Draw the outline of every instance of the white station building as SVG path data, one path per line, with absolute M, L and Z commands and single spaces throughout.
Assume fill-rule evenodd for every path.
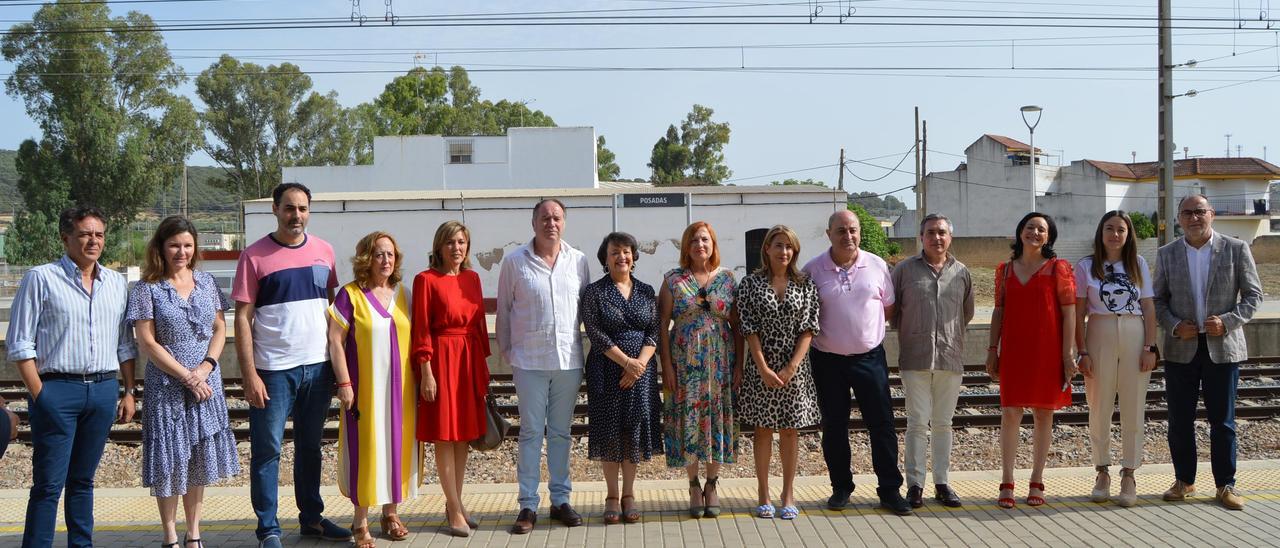
M 791 226 L 801 238 L 801 262 L 828 247 L 824 231 L 830 213 L 846 208 L 846 192 L 809 186 L 718 186 L 654 187 L 646 183 L 597 182 L 594 128 L 511 128 L 506 136 L 448 137 L 434 136 L 376 137 L 374 165 L 284 168 L 283 181 L 306 184 L 313 192 L 309 232 L 331 242 L 337 255 L 340 281 L 352 280 L 349 260 L 359 238 L 379 229 L 394 234 L 405 254 L 404 273 L 407 279 L 427 267 L 433 236 L 438 225 L 449 220 L 460 220 L 472 230 L 471 260 L 489 298 L 494 297 L 501 258 L 532 238 L 532 208 L 541 198 L 556 198 L 568 207 L 563 240 L 587 254 L 598 277 L 604 275 L 594 256 L 603 237 L 613 230 L 630 232 L 640 243 L 635 277 L 657 287 L 664 272 L 678 266 L 680 236 L 691 221 L 707 221 L 717 232 L 722 266 L 743 274 L 757 265 L 764 232 L 777 223 Z M 276 229 L 269 198 L 244 202 L 246 239 L 252 241 Z

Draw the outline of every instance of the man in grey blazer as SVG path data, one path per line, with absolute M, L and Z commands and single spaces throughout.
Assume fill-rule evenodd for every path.
M 1195 194 L 1185 197 L 1179 204 L 1178 220 L 1185 237 L 1159 248 L 1155 279 L 1155 305 L 1158 321 L 1165 331 L 1166 395 L 1169 410 L 1168 441 L 1175 471 L 1175 482 L 1163 496 L 1165 501 L 1179 501 L 1194 493 L 1197 458 L 1194 424 L 1201 388 L 1210 426 L 1211 466 L 1217 490 L 1215 499 L 1227 509 L 1242 510 L 1245 500 L 1234 490 L 1236 463 L 1235 403 L 1240 364 L 1248 355 L 1242 326 L 1252 318 L 1263 297 L 1255 263 L 1246 242 L 1213 231 L 1214 210 L 1204 195 Z

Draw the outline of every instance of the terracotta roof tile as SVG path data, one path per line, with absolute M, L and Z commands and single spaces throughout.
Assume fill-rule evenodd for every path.
M 1024 152 L 1030 149 L 1030 145 L 1009 137 L 993 134 L 984 134 L 984 136 L 997 142 L 1004 146 L 1011 151 L 1022 151 Z M 1037 148 L 1037 152 L 1040 152 L 1042 149 Z
M 1233 176 L 1257 178 L 1280 179 L 1280 168 L 1268 162 L 1255 158 L 1196 158 L 1184 160 L 1175 160 L 1174 171 L 1175 177 L 1216 176 Z M 1158 178 L 1159 166 L 1158 162 L 1124 163 L 1110 162 L 1095 160 L 1084 160 L 1112 178 L 1135 180 L 1153 180 Z

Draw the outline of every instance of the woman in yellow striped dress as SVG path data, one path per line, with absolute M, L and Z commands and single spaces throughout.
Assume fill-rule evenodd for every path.
M 362 548 L 375 546 L 368 527 L 368 506 L 382 506 L 380 523 L 383 534 L 391 540 L 402 540 L 410 534 L 397 515 L 397 505 L 416 496 L 419 481 L 420 447 L 415 438 L 417 389 L 409 353 L 411 311 L 408 293 L 400 283 L 402 255 L 392 235 L 376 231 L 359 240 L 352 263 L 355 280 L 341 288 L 329 309 L 330 353 L 342 409 L 340 419 L 338 481 L 341 493 L 351 499 L 355 508 L 352 528 L 356 545 Z

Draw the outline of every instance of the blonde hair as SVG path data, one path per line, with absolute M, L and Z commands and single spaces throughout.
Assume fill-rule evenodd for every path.
M 720 259 L 718 242 L 716 234 L 710 224 L 704 221 L 696 221 L 688 226 L 682 234 L 680 248 L 681 249 L 679 263 L 682 269 L 689 270 L 692 266 L 692 262 L 689 256 L 689 250 L 693 238 L 699 229 L 706 229 L 711 239 L 712 245 L 712 250 L 708 259 L 707 266 L 709 270 L 713 270 L 719 267 L 720 263 Z
M 393 286 L 399 283 L 402 279 L 402 271 L 403 255 L 395 239 L 391 234 L 380 231 L 375 231 L 360 239 L 356 246 L 355 254 L 351 259 L 354 278 L 359 287 L 367 289 L 369 282 L 372 277 L 374 260 L 374 250 L 378 239 L 386 238 L 391 242 L 395 256 L 395 262 L 393 270 L 388 280 L 389 284 Z
M 432 250 L 429 259 L 429 266 L 441 271 L 444 267 L 444 263 L 441 250 L 446 244 L 451 239 L 459 232 L 463 233 L 467 242 L 468 252 L 464 256 L 460 267 L 461 271 L 472 268 L 469 260 L 471 236 L 468 228 L 460 222 L 452 220 L 440 224 L 434 236 Z
M 797 266 L 801 248 L 798 236 L 793 230 L 786 226 L 780 224 L 774 226 L 766 233 L 760 250 L 761 264 L 756 273 L 766 278 L 772 277 L 771 266 L 767 251 L 775 238 L 781 236 L 786 238 L 793 249 L 793 255 L 787 266 L 787 276 L 793 281 L 799 283 L 807 277 Z

